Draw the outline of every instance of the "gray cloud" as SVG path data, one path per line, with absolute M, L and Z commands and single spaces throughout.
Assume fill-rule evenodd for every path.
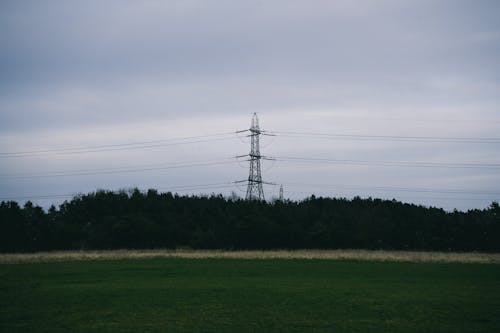
M 140 138 L 171 136 L 176 133 L 157 133 L 146 128 L 158 124 L 173 124 L 189 135 L 209 130 L 205 123 L 231 130 L 247 126 L 250 113 L 257 111 L 271 129 L 375 134 L 497 137 L 500 100 L 500 25 L 498 17 L 500 6 L 496 1 L 388 1 L 327 1 L 310 2 L 302 1 L 103 1 L 24 1 L 3 1 L 0 5 L 0 123 L 0 147 L 4 152 L 67 144 L 86 145 L 90 137 L 81 133 L 104 127 L 112 128 L 92 136 L 96 142 L 127 141 L 123 131 L 143 122 L 145 130 L 133 132 Z M 418 146 L 371 143 L 361 147 L 358 143 L 293 142 L 279 141 L 268 148 L 276 154 L 290 150 L 302 155 L 319 155 L 394 160 L 434 160 L 498 162 L 495 146 Z M 372 173 L 365 168 L 334 169 L 340 179 L 362 180 L 373 185 L 396 184 L 480 188 L 495 188 L 499 176 L 480 170 L 466 170 L 450 172 L 377 168 L 377 179 L 368 181 Z M 28 186 L 0 179 L 3 196 L 30 192 Z M 309 178 L 308 168 L 283 167 L 283 173 L 272 174 L 278 166 L 270 170 L 270 176 L 289 175 L 300 169 L 300 177 Z M 18 169 L 29 169 L 22 160 L 0 162 L 5 173 Z M 71 186 L 53 185 L 53 192 L 82 189 L 88 181 L 75 179 Z M 97 177 L 95 183 L 112 187 L 132 185 L 122 178 L 109 183 Z M 199 179 L 198 171 L 193 169 L 168 179 Z M 86 167 L 112 162 L 101 157 L 88 156 Z M 322 165 L 311 181 L 329 175 Z M 134 185 L 147 185 L 146 176 L 136 176 Z M 478 204 L 459 200 L 451 203 L 468 208 Z M 137 156 L 122 156 L 122 163 L 131 165 Z M 41 162 L 49 171 L 53 156 Z M 66 160 L 62 166 L 73 169 L 76 164 Z M 152 155 L 141 156 L 145 161 L 156 160 Z M 227 151 L 240 147 L 221 144 Z M 53 140 L 39 140 L 40 136 L 54 136 Z M 40 183 L 32 188 L 52 188 Z M 226 167 L 221 175 L 234 173 Z M 192 155 L 200 155 L 194 148 Z

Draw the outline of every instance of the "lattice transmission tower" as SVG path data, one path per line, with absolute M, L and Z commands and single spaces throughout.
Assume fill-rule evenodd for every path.
M 247 182 L 246 200 L 265 200 L 263 188 L 263 184 L 273 184 L 262 181 L 261 166 L 261 159 L 270 159 L 260 154 L 260 135 L 273 135 L 266 133 L 260 129 L 258 117 L 255 112 L 252 117 L 250 129 L 239 131 L 236 132 L 239 133 L 248 131 L 250 132 L 249 136 L 251 139 L 251 144 L 250 153 L 247 155 L 236 156 L 239 157 L 249 156 L 249 174 Z

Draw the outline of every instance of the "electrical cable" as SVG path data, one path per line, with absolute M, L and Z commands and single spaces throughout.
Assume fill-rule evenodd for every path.
M 219 159 L 221 160 L 206 161 L 183 163 L 161 164 L 138 167 L 139 166 L 129 166 L 113 168 L 91 169 L 72 171 L 52 172 L 33 174 L 26 174 L 0 175 L 0 178 L 17 179 L 47 178 L 77 176 L 82 176 L 106 174 L 131 173 L 136 172 L 140 172 L 162 170 L 182 168 L 211 166 L 216 165 L 230 164 L 236 162 L 231 158 Z
M 156 190 L 163 190 L 167 192 L 174 191 L 187 191 L 201 189 L 229 188 L 233 186 L 233 183 L 227 182 L 220 182 L 222 183 L 201 184 L 197 184 L 177 186 L 165 187 Z M 28 195 L 8 197 L 0 197 L 0 200 L 4 201 L 7 200 L 16 200 L 39 199 L 48 199 L 71 198 L 75 197 L 81 194 L 53 194 L 51 195 Z M 118 193 L 123 190 L 119 190 L 117 191 L 109 191 L 114 193 Z M 94 192 L 90 192 L 87 194 L 96 193 Z M 145 192 L 144 190 L 141 192 Z
M 376 135 L 354 134 L 336 134 L 328 133 L 310 132 L 288 131 L 273 131 L 272 133 L 282 137 L 312 138 L 319 139 L 348 140 L 375 141 L 400 141 L 423 142 L 433 142 L 466 143 L 493 144 L 500 144 L 500 138 L 496 137 L 447 137 L 425 136 L 410 136 L 388 135 Z
M 461 189 L 423 188 L 400 187 L 390 186 L 353 186 L 338 184 L 323 184 L 311 183 L 289 182 L 279 182 L 286 186 L 296 186 L 301 187 L 303 186 L 321 188 L 333 188 L 349 190 L 362 190 L 375 191 L 398 192 L 423 193 L 457 194 L 480 195 L 493 195 L 498 196 L 500 195 L 500 191 L 480 190 Z
M 235 139 L 234 133 L 230 132 L 221 133 L 188 137 L 184 137 L 158 140 L 123 143 L 119 144 L 112 144 L 89 146 L 63 148 L 59 148 L 40 150 L 9 152 L 0 152 L 0 158 L 27 157 L 45 155 L 68 155 L 88 153 L 103 152 L 128 150 L 150 148 L 180 145 L 218 141 Z M 228 137 L 218 138 L 220 136 L 226 136 L 228 135 L 232 135 Z M 213 138 L 201 140 L 203 138 L 209 138 Z
M 279 157 L 274 157 L 277 161 L 301 163 L 326 164 L 358 165 L 365 166 L 380 166 L 403 167 L 441 168 L 451 168 L 455 169 L 457 168 L 474 169 L 478 168 L 483 169 L 500 169 L 500 164 L 490 163 L 447 163 L 441 162 L 397 161 L 386 161 L 382 160 L 374 161 L 366 160 L 344 159 L 313 158 L 285 156 L 277 156 Z

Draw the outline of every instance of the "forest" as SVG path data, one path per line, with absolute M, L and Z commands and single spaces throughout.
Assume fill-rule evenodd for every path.
M 301 201 L 251 201 L 214 194 L 205 196 L 184 196 L 168 192 L 162 193 L 152 189 L 145 192 L 134 189 L 116 192 L 102 190 L 87 194 L 78 195 L 56 207 L 52 206 L 46 210 L 28 201 L 22 207 L 16 201 L 2 201 L 0 205 L 0 252 L 26 252 L 59 250 L 169 248 L 218 249 L 240 250 L 247 249 L 344 249 L 348 248 L 398 250 L 500 252 L 500 207 L 496 201 L 483 210 L 456 211 L 448 212 L 439 208 L 426 207 L 397 201 L 356 197 L 352 199 L 319 197 L 311 196 Z

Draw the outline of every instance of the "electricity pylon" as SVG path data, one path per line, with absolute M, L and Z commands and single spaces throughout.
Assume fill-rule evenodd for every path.
M 283 185 L 280 185 L 279 193 L 279 197 L 278 200 L 282 202 L 284 201 L 283 192 Z
M 263 181 L 261 171 L 261 159 L 270 159 L 260 155 L 260 135 L 272 135 L 260 130 L 258 117 L 256 113 L 254 113 L 251 121 L 251 125 L 250 129 L 235 132 L 238 133 L 249 131 L 250 132 L 251 144 L 250 153 L 247 155 L 236 156 L 239 157 L 249 156 L 249 163 L 250 163 L 247 189 L 246 194 L 246 200 L 265 200 L 263 188 L 262 184 L 272 184 Z

